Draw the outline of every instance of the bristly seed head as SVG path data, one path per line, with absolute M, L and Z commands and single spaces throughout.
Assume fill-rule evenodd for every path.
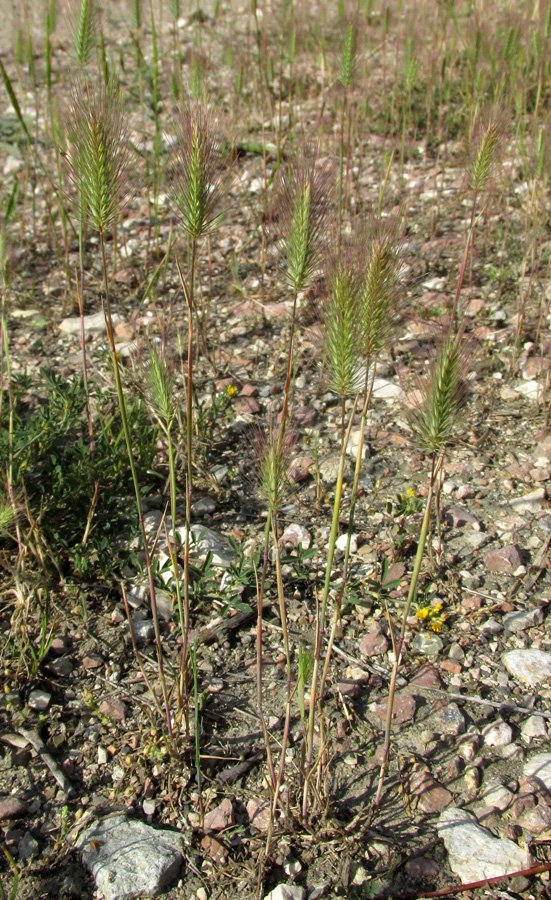
M 295 442 L 295 437 L 293 433 L 286 429 L 282 440 L 280 426 L 275 424 L 270 420 L 267 432 L 258 428 L 253 431 L 249 441 L 253 463 L 253 468 L 259 493 L 262 498 L 267 504 L 269 511 L 273 514 L 277 512 L 290 486 L 290 455 Z
M 354 260 L 349 258 L 347 253 L 342 252 L 331 264 L 328 276 L 328 293 L 323 312 L 324 348 L 324 368 L 328 378 L 328 387 L 342 398 L 360 389 L 362 382 L 362 341 L 360 298 L 360 274 Z
M 145 369 L 145 393 L 147 403 L 155 416 L 162 421 L 167 428 L 171 425 L 176 411 L 176 405 L 174 397 L 174 380 L 165 360 L 156 347 L 150 344 L 149 357 Z
M 365 359 L 368 364 L 378 355 L 385 345 L 395 324 L 401 290 L 400 277 L 401 262 L 394 230 L 378 228 L 372 237 L 368 249 L 361 284 L 361 316 L 363 351 Z
M 117 219 L 123 200 L 123 186 L 128 168 L 128 146 L 126 129 L 118 95 L 110 88 L 93 89 L 88 83 L 75 88 L 72 96 L 70 147 L 67 152 L 71 178 L 79 193 L 80 213 L 96 231 L 105 234 Z
M 190 237 L 197 239 L 215 228 L 221 218 L 218 209 L 223 192 L 223 181 L 220 170 L 221 164 L 221 152 L 220 143 L 215 134 L 215 127 L 210 113 L 199 102 L 191 105 L 182 113 L 173 169 L 174 179 L 172 198 L 183 227 Z
M 423 390 L 423 399 L 418 409 L 413 412 L 411 418 L 412 430 L 426 452 L 436 457 L 452 441 L 454 428 L 466 398 L 466 388 L 464 378 L 466 366 L 461 334 L 450 333 L 446 337 L 439 351 L 432 374 Z
M 327 233 L 331 196 L 331 181 L 329 169 L 318 164 L 317 147 L 310 159 L 303 153 L 299 155 L 293 167 L 283 175 L 277 206 L 280 222 L 282 238 L 282 270 L 284 277 L 296 293 L 300 292 L 308 286 L 320 260 L 324 241 Z
M 503 116 L 498 113 L 492 113 L 486 122 L 479 122 L 475 124 L 470 142 L 469 157 L 469 175 L 470 187 L 478 194 L 486 188 L 499 161 L 506 131 L 506 124 Z

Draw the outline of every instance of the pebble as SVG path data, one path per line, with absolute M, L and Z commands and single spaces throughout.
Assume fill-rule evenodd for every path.
M 0 821 L 11 819 L 19 819 L 24 817 L 27 813 L 29 809 L 28 803 L 24 800 L 15 796 L 11 796 L 0 801 Z
M 359 647 L 359 651 L 362 656 L 366 658 L 370 658 L 375 656 L 384 655 L 388 649 L 388 641 L 384 635 L 378 631 L 370 631 L 362 637 Z
M 336 542 L 336 548 L 342 552 L 346 550 L 348 539 L 348 534 L 343 534 L 339 536 Z M 358 535 L 352 533 L 350 543 L 350 553 L 357 553 L 358 547 Z
M 304 888 L 297 885 L 284 884 L 280 884 L 269 893 L 265 895 L 265 900 L 304 900 L 305 893 Z
M 543 503 L 546 499 L 546 491 L 544 487 L 535 489 L 535 490 L 521 497 L 510 499 L 510 505 L 518 512 L 525 513 L 529 512 L 534 513 L 542 509 Z
M 234 814 L 233 805 L 230 799 L 226 798 L 216 807 L 207 813 L 204 822 L 204 831 L 220 831 L 234 824 Z
M 152 620 L 132 620 L 132 631 L 137 642 L 146 642 L 153 641 L 155 634 L 154 625 Z
M 425 724 L 434 732 L 441 735 L 452 735 L 456 736 L 465 732 L 466 721 L 462 712 L 454 701 L 433 712 Z
M 459 528 L 468 525 L 473 529 L 477 531 L 481 530 L 481 524 L 477 517 L 460 505 L 454 505 L 443 508 L 443 517 L 445 522 L 455 528 Z
M 425 655 L 431 657 L 436 656 L 443 648 L 443 642 L 437 634 L 421 632 L 415 636 L 411 644 L 412 648 Z
M 522 565 L 523 561 L 519 548 L 515 545 L 509 545 L 504 547 L 487 551 L 484 556 L 484 563 L 488 571 L 496 573 L 507 574 L 512 574 Z
M 49 707 L 51 700 L 51 694 L 43 689 L 35 689 L 29 693 L 28 703 L 29 707 L 37 711 L 44 711 Z
M 466 769 L 463 777 L 466 789 L 470 793 L 474 793 L 478 789 L 480 782 L 480 774 L 478 769 L 475 765 Z
M 503 785 L 499 783 L 490 783 L 484 791 L 480 798 L 486 806 L 502 811 L 506 810 L 511 804 L 514 798 L 513 792 Z
M 37 855 L 39 851 L 39 843 L 28 830 L 19 842 L 18 847 L 18 855 L 21 860 L 28 860 Z
M 226 568 L 235 560 L 236 554 L 228 539 L 209 528 L 197 524 L 191 526 L 190 557 L 204 560 L 208 553 L 212 553 L 212 564 L 219 567 Z M 185 542 L 186 529 L 184 525 L 175 529 L 183 546 Z
M 453 798 L 452 793 L 438 783 L 428 771 L 423 770 L 414 773 L 410 779 L 410 790 L 413 795 L 418 797 L 417 808 L 421 811 L 427 814 L 432 814 L 440 812 L 448 806 L 452 802 Z
M 542 624 L 544 620 L 544 613 L 542 607 L 536 607 L 530 610 L 516 611 L 506 614 L 503 619 L 503 625 L 506 630 L 516 633 L 521 632 L 527 628 Z
M 216 511 L 217 505 L 215 500 L 211 497 L 205 496 L 194 502 L 191 507 L 191 512 L 195 515 L 204 515 L 211 514 Z
M 551 653 L 535 649 L 520 649 L 507 652 L 502 657 L 503 664 L 511 676 L 524 684 L 531 686 L 536 686 L 551 679 Z
M 270 803 L 266 800 L 250 799 L 247 804 L 246 809 L 250 824 L 259 831 L 264 832 L 268 830 L 270 818 Z
M 392 720 L 393 724 L 401 725 L 413 720 L 416 712 L 416 702 L 414 698 L 410 693 L 395 693 Z M 385 721 L 387 713 L 387 702 L 381 704 L 376 706 L 376 710 L 381 718 Z
M 310 548 L 312 541 L 311 533 L 302 525 L 298 523 L 292 523 L 286 527 L 280 539 L 280 544 L 284 545 L 291 545 L 292 548 L 297 548 L 300 543 L 304 551 Z
M 289 877 L 296 877 L 302 870 L 302 865 L 299 860 L 292 857 L 288 857 L 285 861 L 283 867 L 285 874 Z
M 103 332 L 106 330 L 104 312 L 97 313 L 83 316 L 84 332 Z M 67 334 L 80 334 L 81 328 L 81 317 L 79 316 L 64 318 L 59 325 L 60 331 Z M 113 326 L 116 326 L 122 321 L 122 317 L 116 313 L 112 315 Z
M 465 883 L 504 875 L 528 868 L 531 863 L 530 853 L 507 838 L 497 838 L 487 829 L 480 826 L 475 817 L 466 811 L 452 806 L 442 812 L 437 827 L 448 853 L 450 868 Z
M 120 721 L 125 721 L 127 714 L 127 706 L 123 701 L 117 698 L 107 698 L 101 702 L 99 709 L 100 713 L 106 717 Z
M 551 753 L 544 752 L 531 757 L 526 761 L 523 770 L 524 777 L 533 779 L 542 784 L 549 791 L 551 791 Z
M 480 736 L 471 734 L 464 737 L 459 744 L 458 748 L 458 752 L 462 759 L 470 763 L 475 757 L 478 751 L 480 744 Z
M 142 822 L 120 815 L 99 820 L 83 831 L 75 844 L 81 851 L 84 864 L 91 872 L 95 880 L 97 890 L 101 892 L 106 900 L 131 900 L 143 896 L 153 896 L 168 889 L 175 880 L 180 870 L 182 859 L 180 834 L 166 829 L 156 829 Z
M 153 816 L 155 812 L 156 808 L 156 803 L 154 799 L 144 799 L 142 806 L 143 811 L 146 816 Z
M 434 879 L 440 874 L 440 866 L 433 860 L 427 857 L 422 856 L 407 861 L 405 867 L 406 872 L 409 877 L 415 879 Z
M 512 727 L 504 721 L 499 721 L 486 726 L 482 732 L 485 746 L 503 747 L 511 743 L 513 735 Z
M 547 738 L 548 734 L 546 723 L 544 719 L 540 716 L 535 715 L 527 718 L 523 723 L 521 727 L 521 733 L 526 742 L 530 743 L 533 738 Z

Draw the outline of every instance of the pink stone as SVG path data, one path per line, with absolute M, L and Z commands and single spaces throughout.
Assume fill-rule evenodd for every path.
M 234 815 L 233 806 L 230 799 L 226 798 L 216 807 L 207 813 L 204 822 L 204 827 L 205 831 L 220 831 L 234 824 Z
M 416 710 L 416 702 L 414 698 L 411 694 L 405 692 L 395 694 L 394 701 L 392 719 L 393 724 L 400 725 L 413 721 Z M 382 719 L 386 719 L 387 713 L 387 702 L 384 702 L 376 707 L 378 713 Z
M 497 573 L 512 574 L 524 563 L 518 548 L 516 545 L 509 545 L 504 547 L 487 551 L 484 557 L 484 564 L 489 571 Z
M 388 642 L 385 636 L 379 632 L 371 631 L 364 635 L 360 643 L 359 650 L 360 654 L 366 658 L 385 654 L 388 648 Z

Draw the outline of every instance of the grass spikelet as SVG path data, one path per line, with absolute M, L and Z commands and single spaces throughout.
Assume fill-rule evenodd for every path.
M 218 210 L 223 190 L 223 183 L 219 169 L 221 161 L 220 144 L 215 134 L 214 123 L 208 110 L 197 103 L 188 107 L 183 113 L 179 131 L 174 168 L 174 181 L 172 196 L 183 227 L 190 237 L 196 240 L 214 229 L 220 218 Z
M 356 43 L 356 29 L 353 22 L 349 22 L 345 31 L 340 66 L 340 82 L 346 88 L 350 87 L 353 79 L 355 63 Z
M 343 254 L 338 262 L 334 263 L 329 275 L 329 292 L 324 311 L 324 359 L 327 376 L 327 386 L 342 398 L 358 390 L 361 385 L 362 375 L 360 371 L 361 353 L 361 330 L 358 326 L 360 315 L 359 299 L 360 295 L 358 274 Z
M 259 495 L 266 503 L 269 511 L 272 515 L 277 512 L 290 486 L 289 470 L 290 466 L 290 454 L 294 441 L 294 435 L 286 430 L 282 440 L 279 426 L 270 421 L 267 432 L 260 430 L 255 431 L 250 441 L 252 456 L 255 462 L 255 478 Z
M 318 166 L 318 155 L 316 150 L 310 160 L 302 153 L 297 159 L 296 163 L 283 177 L 277 206 L 280 214 L 283 238 L 282 255 L 282 270 L 285 278 L 295 292 L 304 291 L 316 269 L 320 260 L 330 207 L 329 169 Z
M 498 162 L 502 148 L 505 128 L 503 120 L 498 115 L 492 115 L 486 124 L 475 128 L 475 134 L 471 144 L 470 162 L 468 167 L 470 187 L 478 194 L 486 188 Z
M 155 416 L 162 420 L 166 427 L 170 426 L 175 414 L 174 391 L 174 382 L 165 360 L 156 348 L 151 344 L 149 352 L 149 358 L 145 370 L 145 387 L 147 403 Z
M 466 392 L 463 377 L 465 370 L 465 363 L 461 340 L 461 335 L 449 334 L 445 339 L 438 354 L 432 376 L 423 392 L 423 402 L 413 414 L 411 423 L 413 431 L 424 449 L 434 457 L 441 453 L 451 441 L 458 415 L 465 401 Z
M 89 61 L 96 42 L 97 25 L 96 12 L 94 5 L 94 0 L 81 0 L 80 8 L 74 31 L 74 50 L 76 61 L 81 68 L 85 67 Z
M 72 123 L 71 146 L 68 153 L 71 177 L 79 192 L 81 214 L 97 232 L 105 234 L 116 219 L 123 199 L 123 185 L 128 163 L 128 149 L 125 126 L 119 101 L 113 90 L 102 88 L 95 92 L 89 85 L 74 90 L 72 101 Z
M 395 323 L 399 293 L 400 258 L 397 251 L 395 235 L 390 231 L 382 231 L 372 239 L 368 252 L 361 287 L 361 315 L 363 354 L 367 361 L 373 360 L 384 346 Z

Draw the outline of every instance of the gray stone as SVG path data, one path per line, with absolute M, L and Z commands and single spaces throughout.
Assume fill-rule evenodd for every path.
M 206 496 L 199 499 L 192 504 L 191 511 L 194 515 L 201 515 L 210 514 L 216 511 L 217 505 L 215 500 L 210 497 Z
M 440 816 L 437 828 L 447 850 L 452 871 L 465 883 L 504 875 L 528 868 L 531 864 L 530 854 L 512 841 L 505 838 L 498 839 L 487 829 L 480 826 L 474 816 L 463 810 L 450 806 Z
M 43 689 L 35 689 L 29 693 L 28 703 L 29 707 L 37 711 L 42 711 L 47 709 L 51 701 L 51 694 Z
M 190 549 L 190 557 L 195 559 L 204 560 L 209 552 L 212 552 L 212 565 L 227 568 L 233 562 L 236 556 L 234 549 L 225 537 L 202 525 L 195 524 L 191 526 Z M 176 527 L 176 532 L 179 536 L 183 547 L 185 541 L 186 531 L 185 526 Z
M 145 643 L 153 640 L 155 635 L 154 625 L 152 620 L 132 620 L 132 631 L 137 642 Z
M 548 791 L 551 791 L 551 753 L 541 753 L 532 757 L 526 761 L 523 772 L 526 777 L 534 779 L 543 784 Z
M 176 878 L 182 862 L 181 837 L 178 833 L 166 830 L 157 830 L 141 821 L 128 819 L 122 815 L 102 819 L 83 832 L 77 842 L 77 846 L 82 852 L 83 861 L 94 877 L 97 889 L 102 892 L 106 900 L 132 900 L 139 897 L 152 897 L 169 888 Z
M 28 860 L 37 855 L 39 851 L 39 844 L 29 831 L 27 831 L 19 842 L 18 847 L 18 855 L 21 860 Z
M 456 703 L 452 702 L 433 713 L 425 723 L 426 727 L 439 734 L 456 736 L 464 732 L 466 724 L 465 717 Z
M 529 610 L 514 611 L 504 616 L 503 621 L 504 628 L 512 632 L 520 632 L 530 627 L 542 624 L 544 619 L 543 607 L 537 607 Z
M 524 684 L 531 686 L 536 686 L 551 679 L 551 653 L 544 651 L 532 649 L 521 649 L 507 652 L 502 656 L 502 662 L 511 676 Z

